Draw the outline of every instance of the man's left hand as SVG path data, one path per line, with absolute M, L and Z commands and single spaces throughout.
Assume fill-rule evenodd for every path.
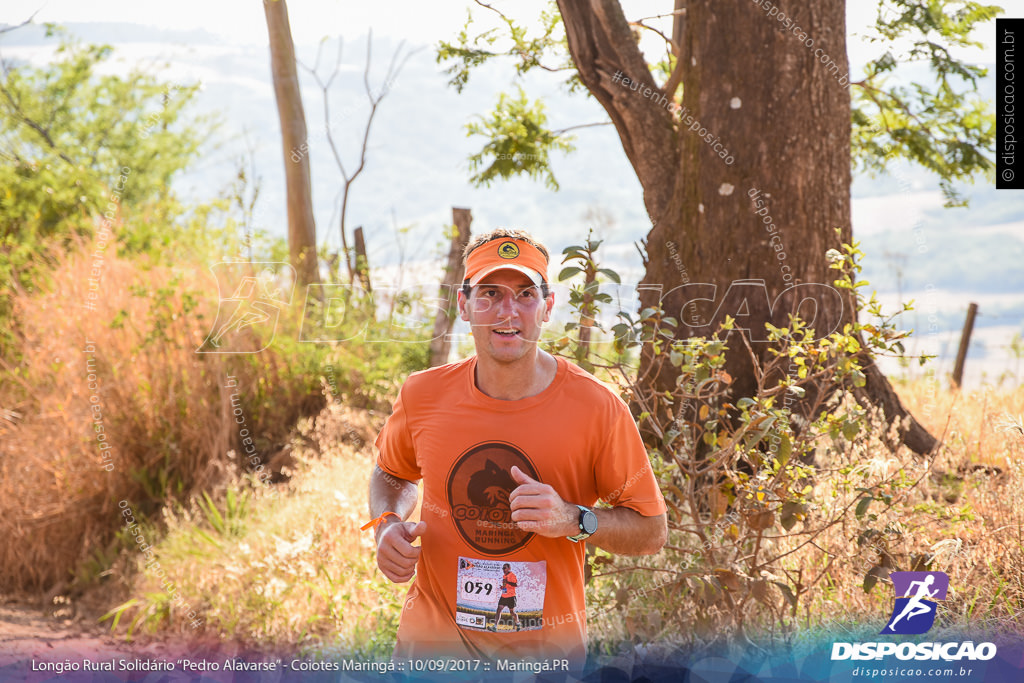
M 513 520 L 520 529 L 547 537 L 565 537 L 579 534 L 579 508 L 575 505 L 564 501 L 551 486 L 532 479 L 514 465 L 511 469 L 511 476 L 519 486 L 511 492 L 509 499 Z

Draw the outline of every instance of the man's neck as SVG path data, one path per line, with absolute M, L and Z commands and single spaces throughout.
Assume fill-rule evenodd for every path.
M 518 400 L 539 394 L 551 384 L 557 372 L 557 362 L 553 356 L 539 349 L 534 354 L 530 354 L 513 363 L 500 363 L 478 356 L 475 373 L 475 383 L 478 389 L 489 397 L 501 400 Z

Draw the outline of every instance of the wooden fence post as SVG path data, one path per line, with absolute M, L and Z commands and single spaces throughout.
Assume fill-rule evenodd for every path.
M 978 308 L 977 303 L 971 302 L 968 309 L 967 316 L 963 330 L 953 372 L 952 381 L 956 389 L 961 387 L 965 362 L 974 323 Z

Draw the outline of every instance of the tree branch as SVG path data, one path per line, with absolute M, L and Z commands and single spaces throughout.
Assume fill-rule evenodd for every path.
M 520 57 L 524 62 L 530 61 L 538 67 L 545 71 L 553 73 L 569 70 L 569 67 L 552 67 L 542 64 L 537 60 L 530 57 L 527 53 L 522 50 L 515 50 L 508 53 L 510 55 L 514 53 Z M 481 0 L 473 0 L 476 4 L 497 14 L 505 23 L 509 29 L 510 33 L 514 33 L 515 25 L 512 19 L 495 7 Z
M 670 38 L 661 30 L 649 25 L 645 24 L 643 20 L 635 20 L 628 23 L 632 26 L 638 26 L 655 33 L 663 39 L 669 47 L 669 52 L 673 52 L 674 45 Z
M 334 68 L 326 82 L 319 75 L 316 69 L 319 65 L 322 43 L 318 48 L 316 61 L 313 70 L 300 62 L 301 67 L 312 74 L 323 94 L 324 127 L 329 147 L 343 178 L 339 226 L 343 254 L 350 282 L 354 282 L 356 270 L 348 245 L 346 225 L 348 202 L 352 185 L 365 168 L 369 137 L 378 106 L 388 93 L 392 83 L 404 67 L 409 58 L 419 50 L 408 51 L 402 59 L 398 59 L 405 46 L 404 40 L 400 43 L 393 54 L 385 75 L 384 82 L 379 92 L 375 94 L 371 85 L 369 77 L 372 63 L 372 28 L 367 36 L 367 54 L 363 77 L 364 90 L 370 105 L 370 110 L 364 127 L 360 148 L 358 165 L 349 176 L 332 134 L 328 93 L 330 87 L 340 70 L 343 51 L 343 41 L 339 37 L 339 45 Z
M 16 119 L 36 132 L 41 137 L 48 147 L 55 151 L 59 157 L 71 166 L 75 165 L 73 161 L 61 150 L 57 146 L 50 135 L 48 130 L 25 114 L 8 89 L 0 82 L 0 91 L 8 101 L 11 107 Z
M 649 209 L 659 211 L 668 204 L 671 188 L 655 180 L 678 172 L 679 154 L 672 117 L 667 105 L 659 104 L 660 91 L 651 74 L 650 69 L 632 35 L 632 31 L 616 0 L 558 0 L 558 6 L 563 18 L 569 49 L 582 82 L 607 111 L 622 142 L 624 150 L 647 193 L 644 197 Z M 635 90 L 622 80 L 624 76 L 637 86 Z M 658 98 L 644 96 L 645 89 L 652 94 L 658 93 Z
M 580 124 L 557 130 L 551 131 L 553 135 L 561 135 L 569 131 L 584 128 L 612 125 L 612 121 L 606 121 L 602 122 L 597 122 L 585 124 Z
M 10 26 L 0 29 L 0 34 L 12 31 L 31 23 L 34 18 L 38 13 L 41 9 L 35 12 L 27 19 L 19 24 Z

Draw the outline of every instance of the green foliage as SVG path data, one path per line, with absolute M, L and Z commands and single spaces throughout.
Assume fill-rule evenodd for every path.
M 198 524 L 188 529 L 188 536 L 190 540 L 190 555 L 207 560 L 229 551 L 229 547 L 248 534 L 247 524 L 253 516 L 249 508 L 252 494 L 244 489 L 238 492 L 230 486 L 226 491 L 223 514 L 212 497 L 205 491 L 196 500 L 200 515 L 205 520 L 206 528 Z M 126 639 L 130 640 L 135 632 L 141 629 L 153 634 L 172 620 L 172 611 L 176 604 L 181 605 L 186 602 L 176 593 L 186 587 L 180 586 L 172 593 L 168 588 L 175 588 L 175 582 L 166 580 L 162 584 L 164 590 L 148 591 L 141 598 L 131 598 L 110 610 L 100 618 L 100 622 L 110 621 L 110 630 L 116 632 L 121 621 L 131 614 L 125 633 Z M 172 558 L 160 558 L 173 564 L 176 547 L 172 547 L 168 551 Z M 160 535 L 147 524 L 146 535 L 152 537 Z M 120 537 L 131 539 L 125 532 Z M 130 548 L 129 553 L 135 552 L 135 548 Z M 153 567 L 161 567 L 157 562 Z M 161 556 L 157 549 L 157 558 Z
M 218 507 L 208 493 L 204 491 L 201 498 L 197 502 L 209 525 L 216 534 L 226 539 L 231 538 L 243 538 L 246 533 L 247 510 L 250 494 L 244 490 L 237 494 L 234 488 L 229 487 L 226 491 L 225 498 L 225 509 L 223 514 L 219 511 Z
M 622 312 L 614 328 L 616 358 L 591 362 L 620 380 L 624 396 L 640 409 L 640 428 L 657 436 L 650 460 L 668 505 L 670 536 L 665 552 L 654 558 L 592 557 L 591 573 L 607 577 L 604 589 L 590 589 L 598 612 L 596 631 L 608 627 L 609 647 L 616 638 L 633 637 L 649 642 L 678 639 L 683 632 L 700 641 L 760 627 L 787 633 L 797 622 L 799 609 L 816 599 L 814 591 L 827 574 L 819 568 L 856 546 L 865 588 L 888 576 L 889 571 L 929 566 L 928 549 L 915 546 L 915 535 L 907 525 L 897 528 L 890 519 L 921 503 L 920 485 L 930 470 L 907 464 L 870 468 L 863 461 L 869 445 L 879 448 L 890 427 L 850 398 L 865 382 L 864 367 L 879 355 L 901 355 L 906 332 L 895 329 L 892 316 L 884 316 L 874 297 L 863 294 L 857 245 L 846 245 L 826 255 L 838 275 L 834 283 L 872 322 L 851 324 L 822 338 L 794 315 L 783 328 L 767 325 L 770 360 L 755 361 L 756 392 L 738 397 L 726 368 L 734 322 L 730 317 L 712 337 L 674 341 L 676 321 L 653 307 L 636 316 Z M 678 379 L 676 390 L 652 395 L 620 360 L 629 349 L 652 354 L 664 373 L 669 365 Z M 596 267 L 595 240 L 567 250 L 564 277 L 576 277 Z M 574 306 L 596 316 L 596 306 L 584 304 L 582 288 Z M 946 511 L 955 518 L 971 515 L 967 508 Z M 629 634 L 619 631 L 624 620 L 635 624 Z M 574 350 L 568 344 L 554 344 L 552 351 Z M 950 487 L 939 482 L 944 496 Z
M 7 64 L 1 87 L 0 107 L 5 114 L 0 132 L 0 153 L 19 170 L 48 169 L 53 175 L 38 179 L 38 199 L 47 200 L 53 215 L 70 216 L 81 203 L 93 215 L 104 212 L 110 200 L 105 192 L 118 184 L 119 175 L 129 175 L 116 201 L 135 206 L 169 195 L 170 182 L 195 156 L 204 137 L 204 119 L 189 119 L 183 114 L 199 86 L 164 83 L 151 75 L 136 69 L 125 77 L 101 74 L 114 51 L 110 46 L 82 45 L 66 40 L 55 50 L 59 59 L 43 67 Z M 30 216 L 34 207 L 21 205 L 5 206 L 5 232 Z M 69 195 L 58 183 L 81 188 L 80 193 Z
M 565 83 L 570 92 L 585 91 L 569 56 L 568 46 L 557 5 L 552 1 L 541 13 L 536 25 L 539 32 L 532 35 L 526 27 L 490 4 L 478 3 L 496 15 L 501 27 L 481 31 L 473 35 L 475 21 L 471 11 L 467 11 L 467 20 L 454 41 L 440 41 L 436 55 L 437 63 L 452 62 L 445 72 L 450 76 L 449 84 L 459 92 L 466 86 L 474 69 L 495 58 L 513 59 L 517 79 L 535 69 L 570 74 Z M 489 186 L 495 179 L 506 180 L 518 174 L 543 180 L 550 189 L 558 190 L 558 184 L 550 168 L 549 151 L 559 150 L 567 153 L 573 151 L 572 138 L 566 132 L 547 130 L 543 104 L 539 99 L 532 106 L 520 86 L 517 98 L 501 92 L 494 110 L 486 117 L 480 116 L 480 122 L 467 124 L 469 135 L 482 135 L 488 139 L 483 149 L 469 158 L 472 184 Z
M 194 159 L 208 129 L 208 120 L 186 116 L 186 109 L 199 86 L 171 85 L 137 69 L 124 77 L 104 73 L 113 51 L 110 46 L 80 45 L 63 36 L 54 61 L 42 67 L 4 62 L 0 88 L 0 217 L 0 321 L 9 317 L 11 296 L 19 290 L 34 291 L 51 266 L 47 254 L 52 247 L 66 248 L 79 236 L 103 229 L 137 249 L 153 249 L 174 239 L 173 220 L 183 212 L 169 189 L 173 178 Z M 163 231 L 163 240 L 140 237 L 145 231 Z M 143 220 L 122 224 L 127 213 L 143 216 Z M 10 347 L 10 336 L 0 339 L 0 348 Z M 48 25 L 48 35 L 61 34 L 59 29 Z
M 555 342 L 555 349 L 562 349 L 569 345 L 574 332 L 578 333 L 574 347 L 573 356 L 576 363 L 589 372 L 594 372 L 595 366 L 589 361 L 592 330 L 604 331 L 596 317 L 600 304 L 611 304 L 613 300 L 610 294 L 600 291 L 601 282 L 599 275 L 616 284 L 621 284 L 621 279 L 618 273 L 612 269 L 600 267 L 596 259 L 596 252 L 602 241 L 594 239 L 592 229 L 584 245 L 572 245 L 564 249 L 562 264 L 568 264 L 558 274 L 558 281 L 562 282 L 577 278 L 569 293 L 569 303 L 577 315 L 578 322 L 567 322 L 564 327 L 565 336 Z M 583 275 L 581 282 L 576 276 Z
M 403 291 L 387 315 L 374 308 L 373 296 L 359 296 L 359 292 L 343 286 L 339 295 L 329 290 L 323 301 L 311 300 L 307 302 L 301 329 L 301 338 L 307 341 L 295 341 L 296 353 L 308 355 L 314 352 L 308 347 L 317 347 L 317 367 L 310 370 L 310 378 L 325 379 L 334 398 L 356 407 L 386 410 L 391 406 L 402 382 L 408 374 L 429 367 L 429 339 L 432 332 L 432 319 L 426 319 L 424 301 Z M 315 344 L 306 343 L 314 340 L 322 341 Z
M 550 189 L 557 190 L 559 186 L 551 170 L 549 154 L 553 149 L 568 152 L 573 150 L 572 137 L 546 129 L 547 118 L 543 102 L 539 100 L 530 103 L 521 87 L 516 98 L 501 92 L 495 109 L 487 117 L 479 116 L 480 121 L 467 123 L 466 128 L 469 135 L 482 135 L 488 140 L 481 151 L 469 156 L 469 169 L 474 173 L 469 180 L 476 186 L 489 186 L 497 178 L 506 180 L 516 175 L 523 174 L 536 179 L 543 178 L 545 183 Z
M 864 77 L 853 84 L 852 150 L 855 167 L 873 173 L 881 172 L 894 159 L 902 158 L 924 167 L 938 176 L 947 206 L 965 206 L 966 200 L 955 191 L 952 183 L 993 169 L 995 121 L 989 101 L 978 95 L 978 81 L 986 75 L 987 69 L 956 59 L 950 52 L 951 47 L 980 47 L 981 43 L 970 39 L 970 34 L 1002 12 L 1001 7 L 962 0 L 886 0 L 880 4 L 872 41 L 884 45 L 886 52 L 866 65 Z M 927 62 L 935 82 L 901 84 L 896 76 L 900 65 Z M 894 54 L 898 46 L 909 41 L 910 47 Z
M 853 168 L 873 173 L 884 171 L 895 159 L 905 159 L 936 174 L 949 207 L 965 205 L 967 201 L 955 191 L 954 181 L 970 179 L 993 168 L 995 119 L 989 102 L 977 95 L 978 80 L 986 75 L 986 70 L 953 57 L 950 48 L 978 46 L 969 35 L 1003 11 L 999 7 L 966 0 L 881 0 L 873 40 L 884 48 L 884 53 L 867 64 L 863 78 L 851 84 Z M 460 92 L 468 82 L 472 70 L 498 57 L 513 60 L 517 78 L 535 68 L 556 72 L 568 70 L 573 74 L 567 81 L 570 92 L 585 91 L 569 58 L 568 46 L 557 7 L 552 3 L 538 21 L 539 33 L 531 37 L 527 28 L 489 4 L 477 3 L 498 15 L 500 28 L 475 31 L 472 13 L 453 42 L 442 41 L 437 48 L 437 62 L 449 62 L 450 84 Z M 523 173 L 535 178 L 549 173 L 546 158 L 537 157 L 535 165 L 508 165 L 489 175 L 487 180 Z M 927 62 L 934 83 L 902 82 L 897 73 L 902 64 Z M 671 48 L 668 57 L 648 66 L 659 82 L 667 82 L 674 64 Z M 495 143 L 507 137 L 507 126 L 491 126 L 478 129 Z M 488 149 L 470 158 L 476 169 Z M 545 60 L 559 66 L 545 66 Z M 898 46 L 911 45 L 902 52 Z
M 439 41 L 436 60 L 439 64 L 448 61 L 454 62 L 444 72 L 450 76 L 449 84 L 459 92 L 467 85 L 473 69 L 496 57 L 508 57 L 515 60 L 517 76 L 521 76 L 537 68 L 552 72 L 567 71 L 572 74 L 567 82 L 571 89 L 582 87 L 568 56 L 567 42 L 556 3 L 551 1 L 541 13 L 537 24 L 541 34 L 531 37 L 528 30 L 510 17 L 491 6 L 481 5 L 498 15 L 503 28 L 487 30 L 470 37 L 474 19 L 471 9 L 467 11 L 467 19 L 455 41 Z M 557 60 L 557 66 L 546 65 L 545 60 Z

